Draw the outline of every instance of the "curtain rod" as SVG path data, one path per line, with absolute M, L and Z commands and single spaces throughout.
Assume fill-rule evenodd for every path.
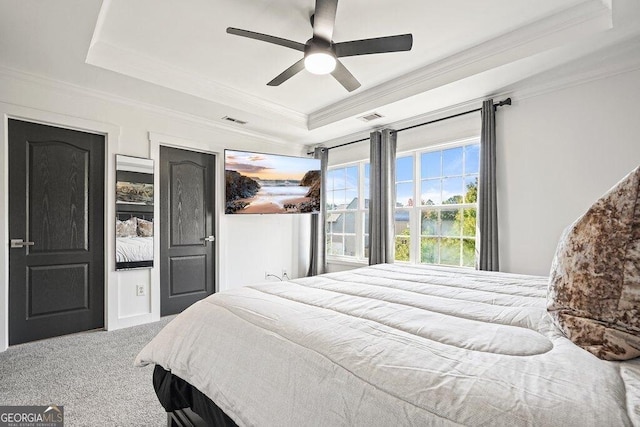
M 472 113 L 478 112 L 482 110 L 482 108 L 478 108 L 476 109 L 470 110 L 452 115 L 433 120 L 415 125 L 410 126 L 396 130 L 391 132 L 396 133 L 415 128 L 431 124 L 450 119 L 458 117 Z M 361 142 L 367 141 L 371 138 L 367 137 L 362 139 L 345 143 L 330 147 L 326 147 L 327 150 L 338 148 L 349 145 Z M 494 109 L 501 106 L 506 105 L 511 105 L 511 98 L 506 98 L 504 100 L 494 104 Z M 313 152 L 306 153 L 309 155 L 313 154 Z

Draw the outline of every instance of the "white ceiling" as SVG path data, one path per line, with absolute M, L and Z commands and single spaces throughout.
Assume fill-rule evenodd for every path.
M 363 85 L 351 94 L 330 76 L 316 76 L 303 71 L 276 88 L 265 84 L 303 56 L 300 52 L 255 40 L 229 35 L 224 31 L 230 26 L 273 35 L 304 43 L 313 33 L 309 21 L 315 0 L 102 0 L 21 0 L 0 0 L 0 67 L 107 92 L 191 114 L 275 140 L 309 144 L 334 139 L 476 99 L 500 93 L 522 81 L 640 35 L 640 4 L 633 0 L 583 0 L 471 0 L 427 1 L 339 0 L 333 41 L 337 42 L 412 32 L 414 42 L 412 51 L 343 58 L 343 63 Z M 386 116 L 376 122 L 365 123 L 356 118 L 374 110 Z M 225 115 L 249 122 L 243 126 L 221 121 Z

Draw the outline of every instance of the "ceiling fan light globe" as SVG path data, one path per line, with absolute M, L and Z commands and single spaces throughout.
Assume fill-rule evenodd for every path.
M 314 52 L 306 55 L 304 61 L 305 69 L 311 73 L 321 75 L 328 74 L 335 70 L 336 64 L 336 58 L 332 55 L 328 53 L 324 52 Z

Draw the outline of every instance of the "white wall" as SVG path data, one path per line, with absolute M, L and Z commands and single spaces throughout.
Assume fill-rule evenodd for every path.
M 545 94 L 521 99 L 516 94 L 513 106 L 500 109 L 497 117 L 499 206 L 501 270 L 544 275 L 548 274 L 558 238 L 563 230 L 588 208 L 600 196 L 640 163 L 640 69 Z
M 576 219 L 602 194 L 640 163 L 640 71 L 636 70 L 543 94 L 518 96 L 517 92 L 513 94 L 513 105 L 500 108 L 497 113 L 499 230 L 500 238 L 500 266 L 502 271 L 541 275 L 547 275 L 558 239 L 563 229 Z M 398 152 L 423 147 L 432 146 L 480 134 L 480 117 L 478 113 L 403 132 L 398 134 Z M 329 151 L 330 164 L 335 165 L 368 158 L 368 144 L 364 142 L 356 145 Z M 351 268 L 355 266 L 338 262 L 329 264 L 330 272 Z
M 150 141 L 150 135 L 155 138 L 156 149 L 159 143 L 215 153 L 218 157 L 218 217 L 216 246 L 219 258 L 218 271 L 218 288 L 224 289 L 264 280 L 265 270 L 280 275 L 284 268 L 292 278 L 304 273 L 299 261 L 298 251 L 305 260 L 308 240 L 300 230 L 307 228 L 308 216 L 271 216 L 267 215 L 227 216 L 223 215 L 223 149 L 232 148 L 295 155 L 299 155 L 305 150 L 294 144 L 286 146 L 249 135 L 235 132 L 186 115 L 128 101 L 108 95 L 88 91 L 69 85 L 28 76 L 22 78 L 0 73 L 0 156 L 0 241 L 8 243 L 7 152 L 7 134 L 6 125 L 8 118 L 21 118 L 86 130 L 98 131 L 107 135 L 106 199 L 107 219 L 105 226 L 106 246 L 106 298 L 107 304 L 105 324 L 110 330 L 151 321 L 159 318 L 159 268 L 157 263 L 155 269 L 116 272 L 114 258 L 115 232 L 114 228 L 115 208 L 115 153 L 158 159 Z M 0 351 L 5 350 L 8 336 L 8 245 L 3 243 L 0 247 Z M 143 298 L 135 295 L 136 284 L 144 284 L 149 292 Z
M 561 231 L 585 210 L 590 204 L 640 162 L 640 71 L 636 70 L 543 94 L 513 96 L 514 105 L 500 109 L 497 118 L 501 270 L 546 275 Z M 8 242 L 7 215 L 7 146 L 6 121 L 8 117 L 20 117 L 106 133 L 108 138 L 107 193 L 107 217 L 114 217 L 114 154 L 157 158 L 149 139 L 151 132 L 157 142 L 221 154 L 226 147 L 299 155 L 302 151 L 294 145 L 287 146 L 217 127 L 192 117 L 130 102 L 107 95 L 88 92 L 72 86 L 30 77 L 20 78 L 0 73 L 0 170 L 0 241 Z M 222 204 L 218 203 L 220 211 L 217 237 L 219 289 L 225 289 L 263 280 L 265 271 L 280 275 L 285 268 L 292 277 L 303 275 L 308 255 L 308 218 L 304 216 L 226 216 L 222 214 Z M 159 317 L 158 270 L 114 272 L 114 226 L 111 220 L 104 227 L 107 238 L 107 327 L 113 329 L 151 321 Z M 398 152 L 478 135 L 479 116 L 475 114 L 400 133 L 398 141 Z M 0 351 L 7 347 L 8 244 L 0 245 Z M 367 143 L 330 151 L 330 163 L 339 164 L 368 157 Z M 146 297 L 135 297 L 135 284 L 144 283 L 150 291 Z M 217 169 L 222 171 L 220 155 Z

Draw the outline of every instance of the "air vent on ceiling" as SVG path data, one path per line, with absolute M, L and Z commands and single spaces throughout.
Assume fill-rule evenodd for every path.
M 237 119 L 227 116 L 225 116 L 221 119 L 223 120 L 235 123 L 240 125 L 244 125 L 248 123 L 247 122 L 242 120 Z
M 365 122 L 367 122 L 378 119 L 384 117 L 380 114 L 375 112 L 362 116 L 357 118 Z

